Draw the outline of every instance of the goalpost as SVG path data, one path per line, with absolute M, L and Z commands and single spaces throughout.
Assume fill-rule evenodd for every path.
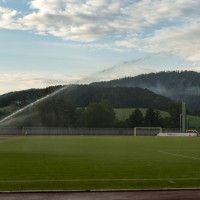
M 160 133 L 162 133 L 162 128 L 160 127 L 135 127 L 134 130 L 134 136 L 156 136 Z

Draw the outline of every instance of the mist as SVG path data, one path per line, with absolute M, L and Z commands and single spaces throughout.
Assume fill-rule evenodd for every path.
M 40 105 L 55 98 L 59 98 L 65 101 L 65 97 L 69 91 L 74 89 L 76 84 L 86 84 L 97 81 L 102 80 L 104 81 L 108 79 L 118 79 L 124 77 L 133 77 L 140 74 L 146 74 L 156 72 L 161 68 L 162 64 L 167 58 L 168 60 L 168 55 L 160 54 L 152 55 L 127 61 L 123 61 L 123 62 L 107 68 L 93 73 L 79 81 L 75 81 L 70 85 L 65 86 L 51 94 L 44 97 L 36 101 L 17 111 L 9 116 L 5 118 L 0 121 L 0 126 L 22 126 L 23 122 L 28 125 L 26 121 L 30 120 L 34 118 L 40 119 L 38 108 Z M 182 100 L 184 96 L 200 96 L 200 87 L 192 84 L 193 82 L 185 84 L 184 81 L 176 83 L 176 87 L 168 87 L 160 81 L 156 81 L 154 84 L 142 83 L 142 82 L 135 84 L 126 84 L 125 87 L 138 87 L 147 89 L 152 91 L 155 93 L 177 100 Z M 39 119 L 36 125 L 41 127 L 42 121 L 41 123 Z M 154 67 L 151 66 L 156 63 Z M 189 102 L 189 97 L 187 101 Z M 157 63 L 154 61 L 157 60 Z M 162 60 L 163 62 L 159 62 Z

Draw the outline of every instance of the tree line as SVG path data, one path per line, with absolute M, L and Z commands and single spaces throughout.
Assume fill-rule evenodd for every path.
M 179 127 L 179 118 L 181 111 L 180 102 L 173 101 L 160 95 L 158 95 L 145 89 L 135 88 L 123 88 L 119 87 L 113 88 L 104 88 L 85 85 L 75 85 L 62 89 L 62 91 L 50 96 L 44 100 L 39 102 L 13 117 L 8 124 L 10 126 L 14 126 L 23 127 L 27 126 L 60 127 L 64 127 L 111 128 L 131 128 L 135 126 L 157 126 L 177 128 Z M 142 113 L 137 109 L 133 112 L 127 120 L 121 121 L 117 119 L 114 108 L 132 108 L 149 108 L 148 109 L 143 117 Z M 168 111 L 171 117 L 161 117 L 159 110 Z M 46 92 L 47 94 L 51 93 L 56 88 L 49 88 Z M 0 113 L 4 118 L 4 112 Z M 31 91 L 32 95 L 36 91 Z
M 181 111 L 181 102 L 172 102 L 169 106 L 169 117 L 163 117 L 160 113 L 160 111 L 153 108 L 149 107 L 144 114 L 138 109 L 135 109 L 131 114 L 128 119 L 124 120 L 119 120 L 116 116 L 116 114 L 112 104 L 108 100 L 104 100 L 100 102 L 94 102 L 90 103 L 87 107 L 77 107 L 72 103 L 61 98 L 53 98 L 53 97 L 41 103 L 32 109 L 16 117 L 16 119 L 12 118 L 11 124 L 8 125 L 11 126 L 25 127 L 27 126 L 42 127 L 59 127 L 82 128 L 123 128 L 146 127 L 158 127 L 175 128 L 179 128 L 179 118 Z
M 175 128 L 179 128 L 180 124 L 179 124 L 181 109 L 181 102 L 172 102 L 169 106 L 169 117 L 162 117 L 159 110 L 154 109 L 151 107 L 149 107 L 144 115 L 143 114 L 140 110 L 141 109 L 135 109 L 131 114 L 127 120 L 121 121 L 117 119 L 113 108 L 111 104 L 107 101 L 103 101 L 99 103 L 93 103 L 88 106 L 84 111 L 85 116 L 84 121 L 85 119 L 85 123 L 81 124 L 86 126 L 84 127 L 93 128 L 111 128 L 109 127 L 118 128 L 124 128 L 145 127 L 156 127 Z
M 105 87 L 105 88 L 86 85 L 71 85 L 62 90 L 61 94 L 55 96 L 61 95 L 64 100 L 68 102 L 72 102 L 77 107 L 86 107 L 92 102 L 99 102 L 103 100 L 103 99 L 107 99 L 115 108 L 127 108 L 136 107 L 145 108 L 150 105 L 156 109 L 161 110 L 167 111 L 167 107 L 170 101 L 170 99 L 154 93 L 146 89 L 137 88 L 133 88 L 111 87 L 113 88 Z M 18 109 L 22 108 L 35 101 L 41 98 L 54 92 L 63 86 L 55 86 L 53 87 L 49 87 L 45 89 L 34 89 L 15 92 L 8 93 L 0 96 L 0 110 L 1 108 L 0 118 L 2 118 Z

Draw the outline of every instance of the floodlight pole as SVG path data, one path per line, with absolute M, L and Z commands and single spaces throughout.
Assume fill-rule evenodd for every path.
M 186 132 L 186 105 L 183 101 L 182 104 L 182 132 Z
M 182 130 L 182 114 L 180 114 L 180 134 Z

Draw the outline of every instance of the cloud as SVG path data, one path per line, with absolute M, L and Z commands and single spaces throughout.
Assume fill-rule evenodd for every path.
M 200 32 L 200 23 L 196 22 L 193 23 L 181 26 L 171 28 L 164 28 L 160 30 L 156 30 L 152 35 L 142 38 L 138 37 L 132 38 L 126 39 L 128 40 L 120 41 L 116 42 L 116 46 L 122 47 L 133 48 L 137 48 L 144 52 L 163 53 L 167 53 L 175 55 L 177 55 L 191 61 L 200 61 L 200 36 L 199 38 Z
M 29 3 L 30 9 L 30 13 L 20 13 L 12 9 L 0 7 L 0 28 L 10 29 L 27 30 L 31 31 L 37 34 L 46 35 L 50 35 L 61 38 L 67 41 L 75 41 L 87 43 L 91 43 L 93 47 L 98 47 L 97 41 L 106 44 L 108 40 L 114 42 L 110 49 L 117 49 L 117 47 L 129 48 L 133 48 L 148 52 L 166 52 L 178 55 L 194 61 L 200 61 L 199 53 L 200 49 L 199 42 L 199 27 L 200 15 L 199 13 L 200 1 L 194 0 L 135 0 L 74 0 L 31 0 Z
M 2 7 L 0 7 L 0 28 L 9 29 L 18 29 L 22 28 L 21 25 L 20 25 L 17 23 L 15 18 L 18 14 L 19 13 L 15 10 L 10 9 Z
M 2 73 L 0 79 L 0 94 L 1 94 L 12 91 L 14 87 L 16 91 L 17 90 L 21 90 L 33 88 L 43 88 L 52 85 L 56 85 L 79 84 L 85 84 L 90 83 L 96 81 L 109 80 L 123 77 L 132 75 L 133 76 L 143 73 L 149 72 L 153 72 L 157 71 L 154 69 L 149 69 L 144 67 L 137 67 L 136 62 L 139 66 L 140 62 L 144 59 L 137 59 L 139 60 L 127 61 L 119 64 L 106 69 L 87 76 L 80 75 L 64 74 L 52 74 L 47 72 L 46 74 L 26 73 Z
M 117 34 L 118 30 L 118 27 L 113 27 L 120 21 L 117 19 L 120 12 L 120 8 L 123 3 L 117 3 L 113 0 L 108 1 L 100 0 L 77 1 L 63 0 L 34 0 L 30 2 L 30 5 L 33 10 L 33 12 L 19 19 L 19 23 L 23 25 L 26 29 L 35 30 L 36 32 L 49 34 L 58 37 L 68 40 L 88 42 L 94 41 L 103 38 L 108 37 L 112 34 Z
M 50 74 L 49 75 L 48 77 L 47 74 L 43 74 L 25 73 L 19 73 L 15 74 L 9 73 L 10 74 L 4 73 L 2 74 L 1 75 L 0 82 L 6 82 L 4 81 L 13 82 L 23 82 L 29 84 L 66 84 L 72 82 L 72 83 L 77 81 L 82 78 L 82 76 L 74 75 L 52 74 L 54 75 Z
M 21 90 L 33 88 L 42 88 L 51 85 L 64 85 L 72 83 L 75 83 L 82 79 L 84 77 L 77 75 L 73 75 L 53 74 L 55 75 L 49 74 L 50 75 L 46 74 L 42 75 L 43 74 L 25 73 L 19 73 L 15 74 L 9 73 L 2 73 L 0 79 L 0 94 L 7 93 L 5 92 L 12 91 L 12 90 L 14 86 L 15 90 Z
M 200 41 L 200 36 L 199 38 L 200 32 L 200 23 L 193 23 L 191 24 L 186 25 L 188 26 L 177 27 L 172 29 L 166 28 L 162 30 L 156 31 L 154 35 L 153 36 L 148 38 L 148 37 L 143 40 L 145 45 L 145 46 L 144 50 L 149 49 L 150 51 L 157 52 L 169 52 L 173 54 L 178 55 L 192 61 L 200 61 L 200 45 L 199 47 Z
M 134 34 L 145 29 L 147 27 L 153 26 L 162 21 L 185 20 L 193 19 L 199 16 L 199 12 L 200 2 L 195 0 L 178 0 L 174 1 L 170 0 L 144 0 L 138 1 L 126 0 L 122 1 L 118 0 L 87 0 L 83 1 L 77 0 L 33 0 L 29 2 L 31 13 L 25 14 L 16 20 L 16 22 L 21 28 L 34 31 L 40 34 L 48 34 L 68 40 L 89 42 L 109 37 L 120 37 L 123 35 Z M 13 15 L 17 15 L 16 11 L 5 8 L 5 12 L 8 13 L 8 18 L 12 19 Z M 9 28 L 6 25 L 5 28 Z

